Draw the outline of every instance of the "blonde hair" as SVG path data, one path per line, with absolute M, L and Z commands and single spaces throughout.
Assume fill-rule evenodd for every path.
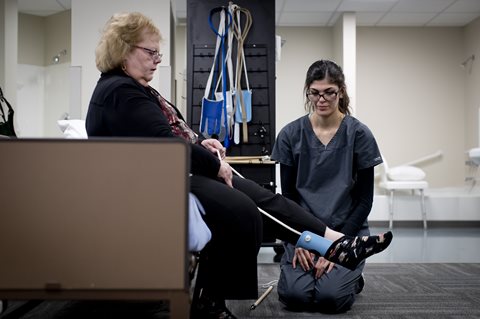
M 99 71 L 103 73 L 121 67 L 127 54 L 133 50 L 133 46 L 143 40 L 144 32 L 158 37 L 160 42 L 162 39 L 159 29 L 154 24 L 152 20 L 141 13 L 136 12 L 130 13 L 118 13 L 113 15 L 107 22 L 103 30 L 101 38 L 95 50 L 96 61 L 96 65 Z

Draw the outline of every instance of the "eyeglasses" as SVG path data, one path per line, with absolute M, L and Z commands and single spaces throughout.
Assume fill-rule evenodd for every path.
M 157 58 L 161 60 L 162 60 L 163 54 L 158 51 L 159 50 L 154 50 L 147 48 L 135 45 L 133 45 L 133 47 L 141 49 L 148 53 L 152 58 L 152 59 L 156 59 Z
M 311 90 L 307 91 L 306 95 L 310 102 L 317 103 L 320 99 L 322 96 L 326 101 L 330 101 L 328 102 L 335 100 L 338 94 L 338 91 L 327 91 L 322 94 L 319 92 L 315 90 Z

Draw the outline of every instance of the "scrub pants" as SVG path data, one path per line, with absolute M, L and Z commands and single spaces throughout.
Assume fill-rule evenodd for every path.
M 199 265 L 197 281 L 212 296 L 228 299 L 256 299 L 258 295 L 257 272 L 257 255 L 263 239 L 263 226 L 268 227 L 278 238 L 295 244 L 299 236 L 265 217 L 258 211 L 257 206 L 274 216 L 291 227 L 301 232 L 308 230 L 323 236 L 327 227 L 319 220 L 296 203 L 259 185 L 253 181 L 233 176 L 233 189 L 215 179 L 195 175 L 190 178 L 190 191 L 197 196 L 205 210 L 204 220 L 212 232 L 212 239 L 202 251 L 202 258 Z
M 305 272 L 298 263 L 295 269 L 291 266 L 294 255 L 295 246 L 289 244 L 285 244 L 285 251 L 281 261 L 281 271 L 278 283 L 278 289 L 279 299 L 288 309 L 296 311 L 314 311 L 333 314 L 345 312 L 349 310 L 355 301 L 356 294 L 360 292 L 363 287 L 361 280 L 361 275 L 365 265 L 365 261 L 361 262 L 356 269 L 352 271 L 348 269 L 338 265 L 328 274 L 324 273 L 319 279 L 315 279 L 314 272 L 312 269 Z M 369 235 L 368 228 L 360 230 L 359 235 Z

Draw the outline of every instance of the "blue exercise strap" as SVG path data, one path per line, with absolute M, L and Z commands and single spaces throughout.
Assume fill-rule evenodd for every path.
M 225 130 L 224 145 L 227 149 L 230 144 L 229 140 L 228 127 L 227 100 L 226 91 L 227 83 L 225 74 L 226 70 L 226 57 L 225 38 L 228 34 L 228 30 L 232 22 L 232 17 L 226 8 L 222 7 L 218 7 L 211 10 L 209 17 L 209 23 L 210 27 L 217 36 L 217 44 L 214 60 L 206 88 L 205 96 L 202 101 L 202 107 L 201 132 L 212 136 L 220 134 L 222 113 L 224 114 L 224 124 Z M 216 58 L 218 51 L 218 44 L 222 52 L 221 66 L 222 68 L 222 86 L 223 101 L 218 101 L 214 100 L 214 94 L 215 86 L 213 86 L 213 90 L 212 92 L 213 98 L 210 99 L 210 92 L 211 79 L 215 66 Z M 213 25 L 212 19 L 214 14 L 219 13 L 221 14 L 220 25 L 218 31 Z M 227 22 L 224 17 L 226 13 L 227 17 Z M 221 25 L 223 21 L 224 26 Z

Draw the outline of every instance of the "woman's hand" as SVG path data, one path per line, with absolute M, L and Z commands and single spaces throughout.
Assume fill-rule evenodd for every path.
M 224 161 L 226 151 L 222 144 L 218 140 L 210 138 L 211 139 L 206 139 L 201 142 L 201 145 L 214 154 L 219 157 L 220 163 L 220 167 L 217 176 L 218 177 L 224 180 L 227 185 L 233 188 L 232 181 L 233 171 L 229 164 Z
M 201 145 L 211 152 L 216 156 L 217 156 L 217 151 L 219 152 L 221 159 L 224 159 L 226 154 L 226 150 L 223 146 L 218 140 L 211 138 L 210 139 L 206 139 L 201 142 Z
M 297 260 L 300 265 L 304 271 L 307 271 L 311 269 L 309 268 L 314 266 L 314 254 L 309 252 L 309 251 L 302 248 L 295 248 L 295 253 L 293 258 L 292 263 L 293 268 L 296 268 Z
M 232 181 L 232 175 L 233 177 L 232 169 L 229 164 L 222 160 L 220 162 L 220 167 L 218 173 L 218 177 L 224 180 L 225 183 L 229 186 L 233 188 Z
M 317 279 L 321 277 L 324 273 L 329 273 L 335 266 L 335 264 L 329 261 L 323 257 L 319 257 L 319 258 L 316 263 L 314 269 L 315 267 L 315 278 Z

